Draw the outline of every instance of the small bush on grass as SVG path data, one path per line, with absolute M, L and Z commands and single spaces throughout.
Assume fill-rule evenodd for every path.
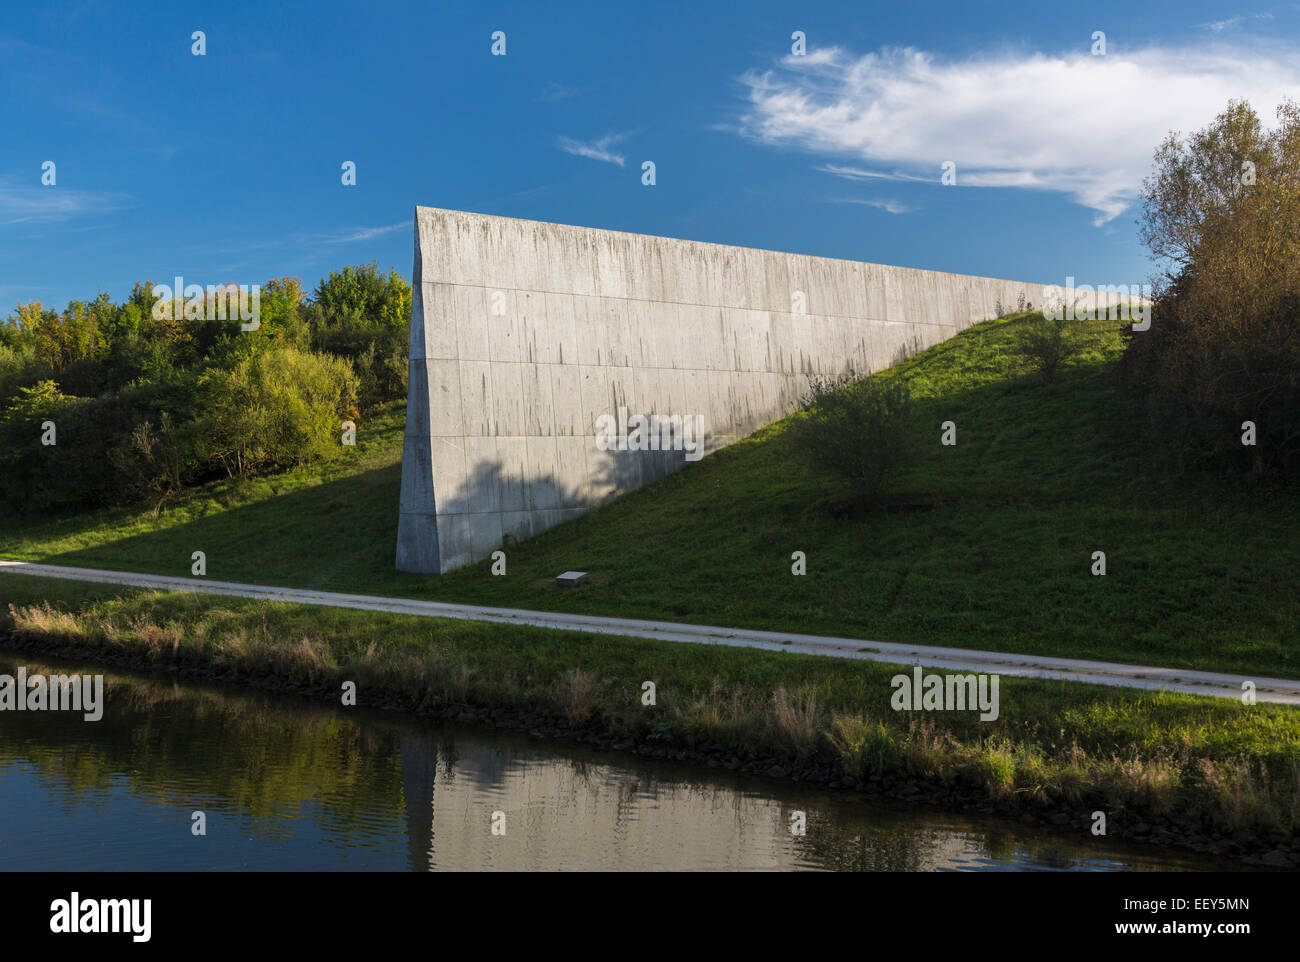
M 1040 313 L 1027 318 L 1016 342 L 1017 350 L 1034 365 L 1045 385 L 1056 381 L 1063 363 L 1077 351 L 1077 344 L 1066 325 L 1065 319 L 1049 319 Z
M 808 391 L 801 400 L 803 416 L 794 420 L 791 427 L 794 442 L 818 466 L 849 480 L 860 507 L 871 507 L 880 503 L 889 479 L 916 459 L 908 428 L 911 409 L 910 390 L 906 382 L 842 378 L 812 378 Z

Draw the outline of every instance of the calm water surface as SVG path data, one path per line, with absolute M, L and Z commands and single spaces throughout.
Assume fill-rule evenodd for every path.
M 650 760 L 485 728 L 471 728 L 388 713 L 334 707 L 296 696 L 252 693 L 214 684 L 114 673 L 105 675 L 106 706 L 102 720 L 90 724 L 77 713 L 0 711 L 0 868 L 11 870 L 530 870 L 1150 870 L 1241 869 L 1234 862 L 1031 826 L 724 772 L 702 766 Z M 0 650 L 0 674 L 101 670 Z M 807 812 L 807 835 L 792 837 L 789 820 L 793 811 Z M 206 812 L 207 836 L 191 834 L 191 813 Z M 505 835 L 491 834 L 494 812 L 504 812 Z

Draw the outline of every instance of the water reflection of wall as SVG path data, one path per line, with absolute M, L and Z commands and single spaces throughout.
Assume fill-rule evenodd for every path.
M 852 870 L 924 870 L 962 862 L 976 847 L 968 836 L 894 818 L 845 824 L 841 810 L 808 808 L 808 835 L 797 838 L 790 833 L 790 815 L 801 804 L 727 785 L 685 779 L 668 781 L 639 770 L 635 760 L 627 768 L 559 756 L 518 754 L 495 747 L 403 737 L 401 746 L 412 869 L 421 870 L 491 869 L 512 871 L 649 869 L 770 870 L 813 868 Z M 492 813 L 505 812 L 506 835 L 492 836 Z M 460 750 L 453 764 L 439 754 L 452 744 Z

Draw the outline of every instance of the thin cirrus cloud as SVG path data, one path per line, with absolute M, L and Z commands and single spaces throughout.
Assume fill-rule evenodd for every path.
M 570 87 L 554 82 L 549 84 L 539 92 L 535 99 L 540 102 L 555 102 L 570 99 L 584 94 L 588 88 L 582 87 Z
M 373 227 L 348 227 L 325 231 L 309 232 L 299 232 L 286 236 L 281 236 L 266 240 L 241 242 L 237 247 L 226 247 L 211 249 L 212 253 L 223 253 L 227 254 L 256 249 L 264 249 L 288 246 L 299 248 L 306 246 L 320 246 L 367 241 L 403 229 L 412 229 L 412 222 L 405 221 L 390 225 Z
M 1198 24 L 1198 28 L 1206 29 L 1218 34 L 1226 29 L 1237 27 L 1248 20 L 1273 20 L 1273 14 L 1269 13 L 1250 14 L 1250 16 L 1240 15 L 1221 20 Z
M 833 200 L 834 203 L 845 203 L 871 207 L 883 210 L 890 214 L 898 215 L 910 212 L 915 209 L 899 201 L 892 199 L 838 198 Z
M 315 232 L 298 232 L 288 235 L 280 235 L 267 239 L 242 241 L 236 246 L 205 247 L 201 246 L 190 248 L 190 252 L 221 256 L 292 247 L 300 257 L 310 261 L 325 256 L 333 245 L 363 242 L 401 230 L 412 230 L 412 222 L 404 221 L 391 225 L 372 227 L 351 227 Z
M 599 161 L 613 163 L 621 167 L 625 166 L 625 157 L 612 151 L 610 147 L 626 136 L 625 134 L 612 134 L 591 142 L 584 142 L 562 135 L 557 138 L 557 147 L 568 153 Z
M 116 192 L 90 191 L 43 185 L 20 185 L 11 178 L 0 182 L 0 224 L 7 225 L 25 223 L 41 224 L 54 223 L 96 216 L 122 209 L 131 205 L 133 199 L 128 195 Z
M 1095 212 L 1094 224 L 1101 227 L 1136 201 L 1157 145 L 1170 131 L 1188 132 L 1203 127 L 1234 98 L 1248 99 L 1267 125 L 1283 98 L 1300 99 L 1300 59 L 1295 48 L 1255 46 L 1153 48 L 1094 56 L 1086 52 L 1063 55 L 1004 53 L 988 57 L 949 61 L 913 48 L 893 48 L 858 56 L 834 47 L 781 59 L 774 68 L 746 73 L 741 79 L 749 94 L 738 131 L 752 141 L 854 162 L 825 164 L 818 169 L 849 180 L 919 180 L 938 184 L 945 161 L 954 162 L 959 186 L 1023 188 L 1061 193 Z
M 848 180 L 859 182 L 868 182 L 878 180 L 918 182 L 928 183 L 933 182 L 934 178 L 909 174 L 899 171 L 871 171 L 858 168 L 829 164 L 824 164 L 815 169 L 841 177 Z
M 368 240 L 410 227 L 410 222 L 404 221 L 391 225 L 365 228 L 345 229 L 335 234 L 316 235 L 313 239 L 320 243 L 348 243 Z

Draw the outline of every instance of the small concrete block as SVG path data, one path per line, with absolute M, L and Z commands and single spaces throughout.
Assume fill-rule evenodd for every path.
M 562 586 L 571 587 L 585 584 L 588 580 L 587 572 L 567 571 L 557 576 L 556 583 Z

